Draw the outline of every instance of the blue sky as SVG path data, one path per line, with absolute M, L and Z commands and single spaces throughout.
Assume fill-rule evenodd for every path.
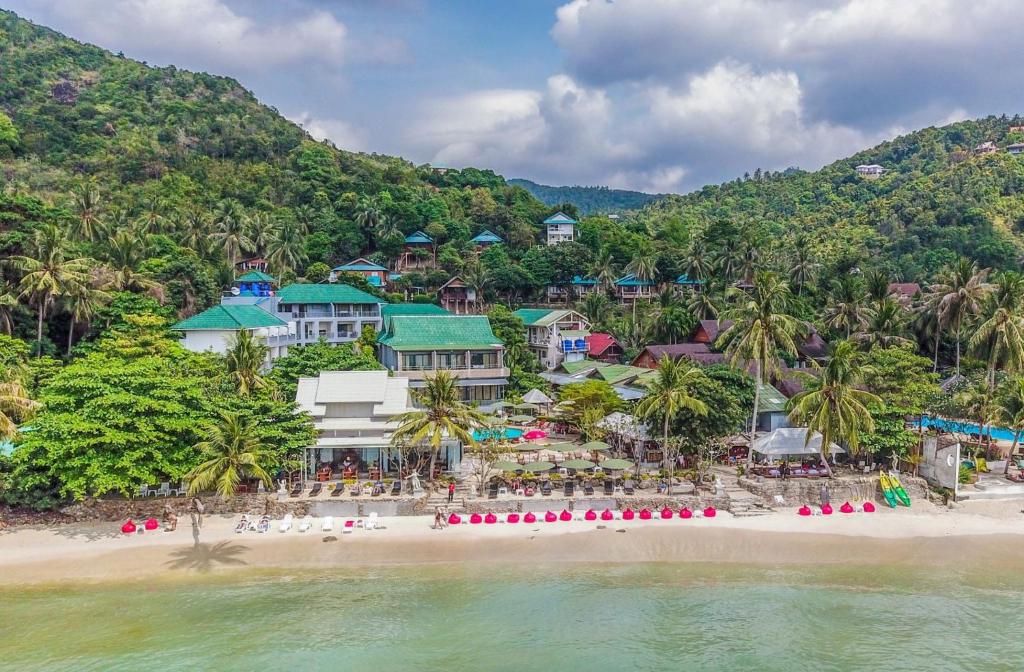
M 1019 0 L 575 0 L 320 0 L 6 0 L 3 5 L 34 21 L 137 59 L 232 76 L 313 134 L 348 149 L 396 154 L 415 162 L 491 168 L 508 177 L 524 177 L 548 184 L 597 184 L 650 191 L 686 191 L 760 168 L 778 170 L 794 165 L 811 169 L 916 128 L 989 114 L 1024 112 L 1019 73 L 1024 47 L 1013 31 L 1019 23 Z

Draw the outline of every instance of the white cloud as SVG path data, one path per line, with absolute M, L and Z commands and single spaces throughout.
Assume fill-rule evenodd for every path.
M 365 135 L 362 130 L 355 127 L 347 121 L 339 119 L 317 117 L 307 110 L 295 115 L 287 115 L 290 120 L 300 125 L 316 140 L 329 140 L 338 148 L 350 151 L 372 151 L 373 148 L 367 145 Z

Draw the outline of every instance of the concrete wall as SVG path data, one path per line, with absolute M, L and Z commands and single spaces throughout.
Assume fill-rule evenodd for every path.
M 958 484 L 959 467 L 961 460 L 959 441 L 940 440 L 938 436 L 932 435 L 924 435 L 923 456 L 924 460 L 919 466 L 919 474 L 929 482 L 937 486 L 953 489 L 957 488 Z

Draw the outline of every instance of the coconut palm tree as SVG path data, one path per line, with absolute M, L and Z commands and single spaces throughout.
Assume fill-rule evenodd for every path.
M 616 279 L 616 266 L 610 250 L 605 248 L 600 251 L 592 270 L 593 275 L 603 290 L 607 291 Z
M 796 288 L 796 295 L 801 295 L 805 286 L 813 281 L 821 264 L 814 261 L 807 236 L 803 235 L 797 235 L 794 241 L 793 253 L 789 270 L 789 283 Z
M 1024 276 L 1007 271 L 998 277 L 993 289 L 983 300 L 980 321 L 968 343 L 969 350 L 978 357 L 986 359 L 988 363 L 987 380 L 990 390 L 994 389 L 997 368 L 1010 372 L 1016 372 L 1024 368 Z
M 275 228 L 267 244 L 268 262 L 281 274 L 294 270 L 306 261 L 305 243 L 301 227 L 297 222 L 289 221 L 283 221 Z
M 730 320 L 734 323 L 719 336 L 718 343 L 724 345 L 726 357 L 733 365 L 743 369 L 749 362 L 754 364 L 754 375 L 756 383 L 751 424 L 751 443 L 755 438 L 761 385 L 765 382 L 766 377 L 778 371 L 780 351 L 796 357 L 796 337 L 807 327 L 788 312 L 791 296 L 787 283 L 771 272 L 759 272 L 754 276 L 752 288 L 748 291 L 733 289 L 738 300 L 735 306 L 723 312 L 721 316 L 722 321 Z M 748 468 L 752 461 L 752 450 L 748 455 Z
M 482 266 L 478 260 L 467 266 L 461 276 L 462 280 L 466 283 L 467 287 L 474 290 L 476 297 L 476 304 L 475 309 L 480 310 L 485 304 L 484 293 L 491 284 L 491 276 L 487 269 Z
M 807 427 L 806 439 L 808 444 L 816 434 L 822 435 L 821 457 L 831 477 L 831 469 L 828 464 L 829 447 L 834 443 L 844 442 L 853 453 L 859 452 L 861 434 L 871 434 L 874 430 L 874 421 L 867 407 L 881 401 L 875 394 L 859 388 L 869 368 L 860 363 L 853 342 L 841 341 L 834 346 L 827 364 L 821 368 L 819 376 L 808 382 L 807 388 L 795 395 L 790 401 L 790 422 Z
M 14 288 L 5 281 L 0 286 L 0 327 L 1 325 L 5 334 L 12 334 L 13 323 L 12 318 L 14 309 L 18 307 L 18 298 Z
M 946 274 L 945 279 L 928 287 L 928 303 L 936 313 L 938 320 L 943 327 L 952 329 L 956 344 L 956 375 L 960 373 L 962 330 L 964 318 L 977 313 L 985 296 L 993 287 L 987 281 L 990 269 L 979 269 L 976 263 L 965 258 L 959 258 Z
M 870 310 L 865 325 L 853 336 L 854 340 L 863 345 L 869 350 L 878 347 L 886 348 L 910 343 L 910 339 L 904 337 L 906 312 L 904 308 L 893 298 L 887 297 Z
M 634 274 L 640 281 L 653 281 L 657 275 L 657 256 L 651 248 L 645 246 L 637 251 L 627 267 L 627 271 Z
M 686 254 L 684 269 L 689 278 L 696 280 L 707 281 L 713 273 L 714 267 L 712 259 L 705 242 L 702 237 L 695 237 L 691 242 Z
M 155 280 L 137 270 L 146 257 L 146 239 L 148 234 L 132 230 L 120 230 L 107 238 L 102 255 L 109 273 L 106 283 L 109 288 L 115 291 L 123 291 L 147 293 L 162 301 L 163 297 L 163 287 Z
M 234 199 L 225 199 L 218 206 L 213 218 L 213 222 L 216 229 L 211 237 L 220 243 L 232 268 L 234 268 L 241 254 L 253 248 L 253 243 L 247 234 L 246 217 L 242 205 Z
M 0 438 L 9 439 L 17 433 L 17 422 L 23 422 L 39 407 L 38 403 L 30 399 L 19 378 L 16 371 L 11 367 L 0 374 Z
M 90 263 L 86 258 L 67 259 L 65 255 L 65 238 L 63 232 L 52 224 L 37 231 L 32 246 L 32 255 L 11 256 L 14 266 L 24 274 L 19 284 L 20 296 L 29 300 L 37 309 L 37 357 L 42 355 L 42 338 L 43 324 L 48 310 L 56 297 L 68 293 L 75 285 L 86 284 L 89 280 Z
M 472 429 L 485 423 L 483 414 L 467 405 L 461 398 L 457 379 L 450 371 L 439 370 L 432 376 L 427 377 L 423 388 L 413 391 L 418 409 L 395 416 L 391 421 L 398 424 L 392 436 L 392 444 L 417 446 L 426 444 L 431 450 L 429 479 L 433 480 L 435 462 L 443 441 L 447 439 L 457 440 L 470 445 L 475 444 Z
M 610 303 L 606 295 L 595 291 L 587 294 L 581 301 L 577 303 L 576 308 L 579 312 L 586 316 L 590 322 L 594 326 L 605 323 L 609 313 Z
M 97 238 L 102 229 L 102 218 L 103 212 L 101 195 L 94 181 L 90 180 L 77 186 L 72 193 L 72 207 L 75 217 L 71 229 L 74 236 L 82 240 L 91 242 Z
M 370 199 L 366 199 L 360 203 L 355 218 L 355 223 L 366 232 L 369 233 L 376 231 L 379 227 L 385 215 L 374 201 Z
M 656 378 L 647 386 L 647 394 L 637 406 L 636 411 L 639 417 L 647 419 L 661 418 L 663 426 L 663 445 L 664 467 L 669 473 L 668 495 L 672 494 L 675 461 L 670 454 L 669 439 L 669 427 L 680 411 L 687 410 L 699 416 L 706 416 L 708 409 L 704 402 L 693 395 L 693 389 L 705 379 L 703 372 L 684 360 L 674 361 L 667 355 L 663 355 L 658 365 Z
M 867 322 L 870 313 L 867 303 L 867 298 L 863 284 L 858 278 L 851 276 L 846 276 L 833 284 L 830 301 L 825 313 L 827 326 L 844 332 L 848 340 L 853 332 L 863 329 Z
M 865 289 L 868 299 L 872 306 L 877 308 L 887 299 L 891 298 L 891 293 L 889 289 L 890 283 L 889 275 L 879 269 L 875 269 L 868 272 L 865 276 Z
M 209 429 L 209 435 L 206 440 L 195 444 L 194 448 L 202 454 L 204 461 L 188 473 L 190 496 L 214 487 L 223 498 L 233 497 L 237 485 L 245 478 L 256 478 L 263 482 L 266 487 L 272 487 L 272 480 L 269 471 L 276 464 L 269 445 L 258 436 L 253 421 L 236 413 L 221 412 L 220 421 Z
M 1001 387 L 997 396 L 998 401 L 997 410 L 998 420 L 1014 432 L 1014 440 L 1007 456 L 1006 465 L 1004 469 L 1004 474 L 1009 473 L 1009 467 L 1020 441 L 1021 433 L 1024 433 L 1024 376 L 1017 376 L 1007 379 Z
M 705 289 L 701 291 L 688 290 L 685 301 L 685 305 L 688 311 L 694 315 L 698 320 L 717 319 L 720 310 L 718 302 L 710 290 Z
M 269 350 L 267 346 L 255 338 L 252 331 L 247 329 L 242 329 L 229 341 L 226 356 L 227 370 L 236 383 L 240 395 L 246 395 L 251 391 L 265 386 L 265 382 L 261 376 L 261 370 L 265 364 Z
M 166 202 L 162 199 L 158 198 L 150 198 L 144 204 L 141 212 L 136 221 L 138 230 L 146 234 L 157 234 L 162 233 L 162 226 L 165 221 L 165 212 L 167 208 Z
M 85 324 L 87 328 L 90 322 L 96 315 L 100 308 L 108 303 L 112 297 L 104 291 L 92 287 L 86 283 L 77 283 L 72 285 L 64 297 L 64 305 L 70 316 L 66 353 L 69 357 L 74 340 L 75 328 L 77 324 Z
M 179 226 L 178 242 L 184 247 L 198 251 L 210 240 L 211 225 L 209 217 L 205 212 L 193 208 L 184 213 Z

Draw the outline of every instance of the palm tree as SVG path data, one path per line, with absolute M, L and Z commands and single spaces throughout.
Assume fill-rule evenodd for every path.
M 189 209 L 180 221 L 178 241 L 183 247 L 199 251 L 210 238 L 211 225 L 208 215 L 203 211 L 196 209 Z
M 796 289 L 797 296 L 801 295 L 804 287 L 813 281 L 820 264 L 814 261 L 810 248 L 808 237 L 799 234 L 794 241 L 794 248 L 789 273 L 789 281 Z
M 1009 372 L 1018 372 L 1024 365 L 1024 292 L 1024 276 L 1008 272 L 999 276 L 994 288 L 983 301 L 983 321 L 977 327 L 968 344 L 970 351 L 988 361 L 987 381 L 990 390 L 995 388 L 995 369 L 1000 368 Z
M 84 283 L 75 283 L 67 292 L 64 299 L 65 306 L 70 316 L 66 354 L 70 356 L 76 324 L 84 323 L 87 327 L 102 306 L 109 302 L 111 298 L 106 292 L 92 287 Z
M 221 412 L 219 423 L 210 428 L 209 438 L 193 446 L 207 459 L 188 473 L 190 496 L 213 487 L 224 499 L 233 496 L 237 485 L 245 478 L 257 478 L 268 487 L 272 487 L 272 480 L 268 471 L 275 463 L 269 446 L 256 434 L 255 422 L 236 413 Z
M 637 251 L 627 267 L 627 271 L 634 274 L 640 281 L 653 281 L 657 275 L 657 256 L 652 249 L 647 246 L 637 250 Z
M 874 269 L 865 275 L 865 289 L 868 298 L 872 304 L 876 307 L 880 306 L 885 300 L 891 298 L 891 293 L 889 289 L 890 284 L 889 277 L 882 271 L 878 269 Z
M 107 238 L 102 256 L 107 263 L 109 274 L 107 281 L 109 288 L 116 291 L 145 292 L 159 299 L 163 299 L 163 289 L 160 283 L 137 270 L 146 257 L 146 239 L 148 234 L 132 230 L 120 230 Z
M 616 268 L 612 254 L 606 247 L 599 254 L 592 270 L 594 277 L 606 292 L 616 279 Z
M 868 369 L 859 363 L 855 347 L 851 341 L 841 341 L 836 344 L 826 365 L 822 368 L 818 377 L 810 381 L 806 389 L 796 394 L 790 401 L 790 422 L 807 427 L 806 440 L 808 444 L 816 433 L 822 435 L 821 457 L 831 478 L 831 469 L 828 464 L 829 447 L 834 443 L 843 442 L 855 453 L 859 450 L 861 434 L 874 432 L 874 422 L 867 405 L 880 403 L 880 399 L 872 393 L 859 388 Z
M 257 211 L 250 214 L 246 219 L 246 232 L 248 237 L 251 242 L 253 250 L 258 254 L 263 254 L 267 252 L 274 237 L 276 232 L 277 226 L 271 219 L 269 213 L 262 211 Z
M 997 409 L 998 419 L 1014 432 L 1014 440 L 1007 457 L 1004 474 L 1009 473 L 1009 467 L 1020 441 L 1020 436 L 1024 429 L 1024 376 L 1014 376 L 1006 381 L 997 397 L 998 401 Z
M 581 313 L 587 317 L 591 324 L 596 326 L 605 322 L 608 316 L 610 303 L 606 295 L 595 291 L 589 293 L 576 305 L 576 309 Z
M 477 306 L 475 307 L 478 311 L 481 306 L 485 305 L 484 297 L 484 293 L 491 283 L 491 278 L 489 272 L 478 261 L 467 266 L 462 275 L 462 279 L 466 284 L 468 288 L 473 289 L 475 293 Z
M 91 242 L 96 239 L 102 227 L 101 219 L 102 215 L 102 198 L 94 181 L 90 180 L 79 185 L 72 193 L 73 207 L 75 218 L 71 228 L 73 235 L 80 239 Z
M 85 258 L 67 259 L 64 252 L 65 240 L 63 233 L 52 224 L 37 231 L 33 243 L 33 256 L 14 256 L 10 258 L 15 266 L 24 273 L 19 285 L 21 298 L 26 298 L 35 305 L 37 312 L 37 356 L 41 356 L 43 323 L 47 312 L 55 297 L 68 293 L 74 286 L 87 283 L 90 265 Z
M 30 399 L 14 370 L 9 368 L 0 378 L 0 438 L 9 439 L 17 433 L 17 421 L 25 421 L 40 404 Z
M 944 328 L 952 327 L 956 344 L 956 375 L 960 373 L 962 330 L 964 317 L 978 312 L 983 298 L 993 287 L 986 281 L 991 269 L 979 270 L 977 264 L 965 258 L 960 258 L 955 262 L 943 281 L 930 286 L 928 291 L 930 304 Z
M 236 382 L 240 395 L 247 395 L 251 390 L 265 387 L 265 382 L 260 374 L 266 361 L 269 350 L 267 346 L 255 338 L 252 331 L 247 329 L 242 329 L 229 341 L 226 356 L 227 370 Z
M 911 341 L 902 335 L 905 331 L 905 322 L 906 310 L 894 299 L 888 296 L 869 312 L 865 326 L 852 337 L 858 342 L 865 345 L 869 350 L 875 347 L 885 348 L 907 344 Z
M 851 336 L 852 332 L 862 329 L 866 324 L 870 313 L 866 301 L 866 295 L 863 284 L 859 279 L 851 276 L 845 276 L 833 285 L 830 303 L 826 311 L 826 325 L 834 329 L 844 331 L 847 339 Z
M 757 419 L 761 385 L 765 382 L 765 377 L 779 371 L 779 351 L 796 356 L 796 337 L 805 327 L 799 320 L 788 313 L 791 296 L 787 283 L 771 272 L 761 272 L 754 275 L 753 286 L 749 291 L 733 290 L 740 299 L 736 306 L 722 313 L 722 321 L 732 320 L 733 324 L 720 335 L 718 342 L 725 345 L 725 353 L 732 365 L 742 368 L 749 362 L 753 362 L 755 369 L 755 391 L 751 424 L 751 444 L 756 436 Z M 752 449 L 748 454 L 748 468 L 752 461 Z
M 14 309 L 18 306 L 18 299 L 14 288 L 5 281 L 0 286 L 0 325 L 2 325 L 4 332 L 9 335 L 12 333 L 13 324 L 12 317 Z
M 682 306 L 678 296 L 673 288 L 667 287 L 659 293 L 653 305 L 654 309 L 652 317 L 655 332 L 660 341 L 675 344 L 678 340 L 686 337 L 689 325 L 690 317 Z
M 366 232 L 372 232 L 377 230 L 384 215 L 375 202 L 369 199 L 361 202 L 360 206 L 355 218 L 355 223 Z
M 278 224 L 268 242 L 268 262 L 281 273 L 293 271 L 306 261 L 305 243 L 301 227 L 297 222 L 287 221 Z
M 471 445 L 475 442 L 471 429 L 485 422 L 483 414 L 467 405 L 461 398 L 457 380 L 450 371 L 440 370 L 426 378 L 424 387 L 413 392 L 418 409 L 401 414 L 391 419 L 399 425 L 392 434 L 392 443 L 397 446 L 402 444 L 417 446 L 426 443 L 431 451 L 429 479 L 433 480 L 435 461 L 443 440 L 450 439 Z
M 711 291 L 706 289 L 701 291 L 688 290 L 688 295 L 685 302 L 687 310 L 695 316 L 698 320 L 713 319 L 717 319 L 719 312 L 719 305 Z
M 233 199 L 226 199 L 219 204 L 214 216 L 214 224 L 217 230 L 212 234 L 212 238 L 220 243 L 232 268 L 234 268 L 240 255 L 253 247 L 252 242 L 247 235 L 246 228 L 246 218 L 241 204 Z
M 705 416 L 708 410 L 706 403 L 692 395 L 692 389 L 700 382 L 705 380 L 704 374 L 698 369 L 684 360 L 674 361 L 667 355 L 663 355 L 658 365 L 657 375 L 647 388 L 647 394 L 637 406 L 636 411 L 639 417 L 647 419 L 661 418 L 663 423 L 663 445 L 664 467 L 669 473 L 668 495 L 672 494 L 675 460 L 670 456 L 669 443 L 669 426 L 681 410 L 688 410 L 698 416 Z
M 684 269 L 689 278 L 696 280 L 707 281 L 712 274 L 714 269 L 714 265 L 703 238 L 699 237 L 695 237 L 692 241 L 686 254 L 686 261 Z
M 165 218 L 164 213 L 166 209 L 166 204 L 163 199 L 157 198 L 151 198 L 146 201 L 140 214 L 137 220 L 138 230 L 147 234 L 157 234 L 162 232 L 161 225 Z

